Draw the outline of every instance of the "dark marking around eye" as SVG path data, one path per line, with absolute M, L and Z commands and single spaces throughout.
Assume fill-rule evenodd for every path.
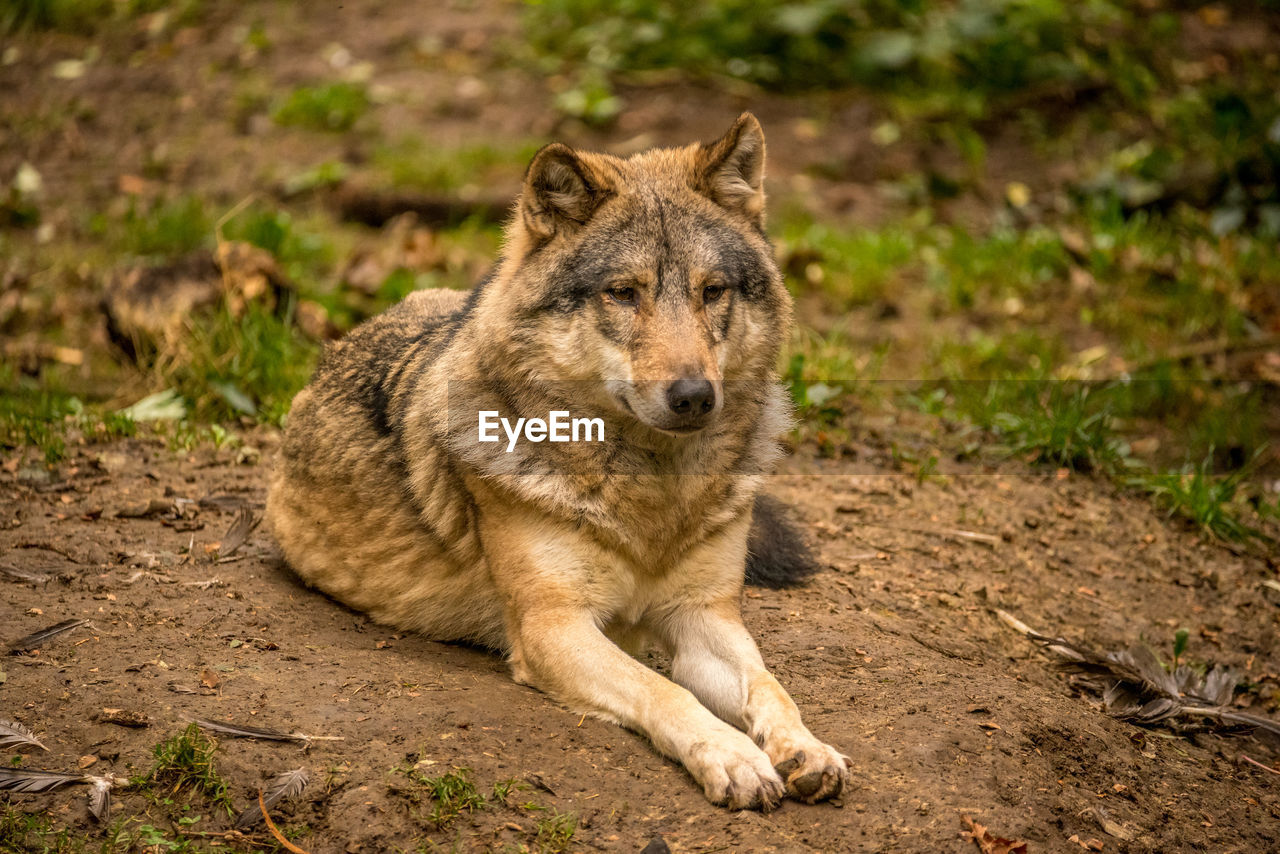
M 726 224 L 710 217 L 699 216 L 694 226 L 695 230 L 709 236 L 718 256 L 715 268 L 728 283 L 735 287 L 748 299 L 756 299 L 766 295 L 771 279 L 772 259 L 763 257 L 754 247 L 745 240 L 740 232 Z
M 602 305 L 597 310 L 597 328 L 601 335 L 610 343 L 621 348 L 625 346 L 628 328 L 623 316 L 619 316 L 617 312 L 606 311 Z
M 665 210 L 661 202 L 654 211 L 636 211 L 608 223 L 595 218 L 585 227 L 579 244 L 542 274 L 534 277 L 546 290 L 541 299 L 532 309 L 533 313 L 549 312 L 570 314 L 608 290 L 605 285 L 627 271 L 619 269 L 619 246 L 654 240 L 651 270 L 657 275 L 652 296 L 660 301 L 665 296 L 684 298 L 690 284 L 683 263 L 674 263 L 676 250 L 667 231 L 668 222 L 675 216 L 684 217 L 684 228 L 673 226 L 679 233 L 699 234 L 699 242 L 713 247 L 714 256 L 697 262 L 701 266 L 709 266 L 735 297 L 739 294 L 748 301 L 769 300 L 770 288 L 776 269 L 772 258 L 738 229 L 708 214 Z M 654 219 L 661 230 L 653 234 Z
M 719 332 L 719 339 L 723 340 L 727 337 L 733 316 L 734 302 L 737 295 L 733 292 L 729 292 L 721 299 L 725 304 L 721 310 L 721 313 L 717 324 Z

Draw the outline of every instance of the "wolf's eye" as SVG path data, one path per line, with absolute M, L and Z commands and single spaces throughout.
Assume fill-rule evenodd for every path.
M 724 286 L 716 285 L 704 287 L 702 292 L 704 303 L 713 303 L 719 300 L 723 295 L 726 290 Z
M 635 305 L 636 291 L 634 287 L 615 287 L 607 289 L 605 293 L 614 301 L 623 305 Z

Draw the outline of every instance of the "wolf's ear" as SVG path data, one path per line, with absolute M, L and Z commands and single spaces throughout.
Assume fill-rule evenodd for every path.
M 716 142 L 702 145 L 697 154 L 697 178 L 700 184 L 697 188 L 726 209 L 744 215 L 758 226 L 763 226 L 765 202 L 763 187 L 765 155 L 765 144 L 763 132 L 758 120 L 749 112 L 741 115 L 727 133 Z
M 522 219 L 527 229 L 540 240 L 546 240 L 558 233 L 571 233 L 586 223 L 612 191 L 595 171 L 564 144 L 554 142 L 544 147 L 536 154 L 527 171 L 519 206 Z

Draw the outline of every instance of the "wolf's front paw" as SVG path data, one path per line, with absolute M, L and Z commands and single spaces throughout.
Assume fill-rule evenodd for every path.
M 814 739 L 801 744 L 793 742 L 770 752 L 779 759 L 774 768 L 785 781 L 787 796 L 810 804 L 840 795 L 850 783 L 850 772 L 851 760 L 830 746 Z
M 759 809 L 768 812 L 779 804 L 784 794 L 784 785 L 782 779 L 772 766 L 767 755 L 743 734 L 735 731 L 718 736 L 714 741 L 701 742 L 694 748 L 686 766 L 703 788 L 706 795 L 713 803 L 735 809 Z

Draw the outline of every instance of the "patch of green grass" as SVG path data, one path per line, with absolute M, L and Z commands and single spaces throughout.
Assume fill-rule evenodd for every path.
M 470 768 L 459 768 L 434 778 L 413 770 L 405 771 L 406 775 L 419 790 L 423 799 L 429 801 L 431 805 L 425 819 L 439 829 L 447 827 L 463 812 L 475 812 L 483 809 L 488 805 L 484 795 L 479 791 L 471 777 Z
M 340 161 L 331 160 L 322 162 L 310 168 L 291 175 L 283 182 L 283 192 L 287 198 L 319 190 L 332 188 L 341 185 L 346 179 L 349 173 L 348 167 Z
M 303 387 L 309 378 L 319 351 L 318 345 L 304 336 L 293 323 L 287 310 L 282 316 L 257 305 L 249 305 L 238 318 L 224 307 L 211 317 L 190 325 L 184 351 L 159 361 L 154 369 L 160 384 L 174 388 L 192 403 L 195 416 L 202 420 L 225 420 L 247 415 L 265 423 L 282 425 L 294 395 Z
M 172 423 L 167 431 L 158 430 L 157 432 L 167 432 L 166 440 L 169 448 L 176 452 L 189 452 L 200 446 L 210 445 L 216 450 L 241 447 L 244 443 L 240 436 L 217 423 L 203 424 L 185 418 Z
M 157 798 L 172 798 L 177 795 L 194 793 L 201 795 L 230 816 L 234 814 L 228 783 L 218 774 L 214 758 L 217 747 L 215 742 L 203 734 L 198 725 L 191 723 L 185 730 L 156 746 L 154 753 L 156 761 L 147 775 L 134 784 L 151 791 Z
M 204 247 L 212 247 L 214 236 L 214 224 L 207 212 L 204 201 L 196 195 L 184 195 L 173 199 L 157 200 L 149 203 L 131 197 L 123 214 L 118 217 L 104 213 L 93 216 L 89 226 L 90 232 L 103 238 L 118 251 L 139 255 L 166 257 L 176 256 Z
M 1128 454 L 1128 446 L 1116 435 L 1107 387 L 1077 382 L 1030 382 L 1005 381 L 989 384 L 981 404 L 989 415 L 981 420 L 991 427 L 1010 452 L 1031 462 L 1086 472 L 1109 472 L 1119 470 Z
M 545 816 L 539 819 L 536 827 L 537 833 L 535 841 L 536 849 L 540 854 L 559 854 L 568 850 L 577 826 L 577 817 L 573 814 L 561 813 L 553 809 Z
M 412 188 L 430 192 L 476 192 L 495 183 L 511 184 L 519 180 L 525 167 L 541 145 L 534 141 L 506 144 L 481 143 L 447 147 L 436 145 L 419 136 L 411 136 L 378 146 L 373 153 L 372 166 L 394 186 Z
M 87 408 L 79 398 L 52 389 L 47 385 L 13 377 L 9 366 L 0 366 L 0 389 L 0 447 L 11 448 L 33 446 L 39 450 L 47 464 L 53 465 L 65 459 L 68 433 L 74 430 L 79 438 L 89 441 L 106 441 L 136 435 L 136 424 L 132 419 L 121 413 Z
M 1171 515 L 1186 519 L 1210 538 L 1239 542 L 1268 538 L 1258 527 L 1246 521 L 1251 511 L 1260 519 L 1268 518 L 1269 507 L 1259 485 L 1251 482 L 1255 465 L 1265 452 L 1265 445 L 1256 444 L 1250 458 L 1218 460 L 1211 445 L 1200 463 L 1172 471 L 1162 471 L 1133 456 L 1125 434 L 1118 428 L 1123 416 L 1141 410 L 1148 391 L 1134 393 L 1146 384 L 1129 382 L 1029 381 L 1004 380 L 1000 381 L 928 384 L 905 399 L 921 410 L 988 431 L 997 444 L 985 446 L 987 450 L 1015 455 L 1031 464 L 1052 466 L 1109 476 L 1150 496 Z
M 1247 333 L 1250 323 L 1246 309 L 1260 283 L 1280 273 L 1280 262 L 1271 248 L 1275 241 L 1251 235 L 1222 240 L 1211 234 L 1206 216 L 1187 211 L 1161 218 L 1138 214 L 1126 217 L 1113 208 L 1091 217 L 1079 240 L 1084 255 L 1078 268 L 1084 272 L 1084 299 L 1076 299 L 1082 322 L 1124 343 L 1125 355 L 1141 358 L 1156 355 L 1163 346 L 1216 335 L 1237 339 Z
M 316 290 L 316 282 L 329 272 L 335 262 L 337 248 L 330 236 L 317 222 L 299 221 L 290 211 L 255 203 L 223 224 L 223 238 L 243 241 L 268 251 L 280 266 L 286 277 L 304 291 Z
M 1205 215 L 1184 211 L 1161 219 L 1106 210 L 1056 226 L 1013 227 L 1008 221 L 976 234 L 917 215 L 869 232 L 814 224 L 802 215 L 783 219 L 780 252 L 802 309 L 826 303 L 838 311 L 883 299 L 904 319 L 874 359 L 851 332 L 874 339 L 878 326 L 855 313 L 822 336 L 801 326 L 780 366 L 802 421 L 799 437 L 833 449 L 857 410 L 906 404 L 942 417 L 962 433 L 966 453 L 995 452 L 1035 464 L 1098 474 L 1135 484 L 1176 515 L 1187 516 L 1209 536 L 1237 540 L 1254 538 L 1249 505 L 1264 519 L 1267 498 L 1242 470 L 1274 432 L 1279 413 L 1273 387 L 1264 382 L 1220 378 L 1210 364 L 1158 358 L 1193 341 L 1244 342 L 1255 336 L 1248 307 L 1267 304 L 1262 287 L 1278 273 L 1263 236 L 1213 237 Z M 914 383 L 869 383 L 886 363 L 901 377 L 920 376 Z M 1203 458 L 1201 467 L 1159 474 L 1171 461 Z M 920 471 L 932 472 L 928 457 L 919 457 Z
M 780 240 L 787 261 L 786 272 L 796 290 L 815 287 L 839 309 L 867 304 L 886 297 L 914 259 L 919 245 L 919 231 L 915 227 L 890 225 L 880 229 L 844 229 L 813 221 L 806 216 L 788 218 L 782 229 Z
M 490 796 L 480 791 L 469 768 L 456 768 L 438 776 L 431 776 L 414 767 L 402 766 L 394 771 L 408 780 L 408 786 L 400 790 L 412 804 L 414 817 L 425 821 L 438 831 L 449 829 L 462 814 L 489 809 L 517 809 L 541 813 L 531 838 L 525 843 L 503 849 L 524 852 L 534 851 L 555 854 L 567 850 L 576 829 L 576 816 L 563 814 L 533 802 L 509 806 L 507 802 L 512 793 L 529 787 L 514 778 L 494 782 Z M 461 836 L 449 846 L 443 846 L 431 839 L 419 840 L 415 851 L 461 850 Z
M 494 783 L 492 791 L 492 801 L 499 804 L 504 804 L 512 792 L 529 788 L 526 784 L 515 778 L 505 779 Z
M 287 96 L 273 112 L 272 117 L 279 125 L 298 126 L 314 130 L 340 132 L 350 130 L 372 105 L 364 85 L 348 82 L 335 82 L 321 85 L 299 87 Z
M 995 443 L 987 446 L 991 451 L 1018 457 L 1029 463 L 1111 475 L 1127 470 L 1131 464 L 1129 447 L 1115 428 L 1117 386 L 1073 381 L 1008 379 L 983 381 L 951 381 L 917 384 L 902 395 L 902 402 L 954 422 L 966 422 L 991 434 Z
M 930 374 L 956 381 L 987 380 L 994 378 L 1026 379 L 1052 376 L 1055 369 L 1065 363 L 1069 355 L 1062 338 L 1062 332 L 1051 328 L 1020 327 L 1010 323 L 1006 329 L 1003 324 L 999 332 L 971 327 L 956 335 L 940 335 L 923 344 Z
M 0 804 L 0 854 L 121 854 L 134 850 L 131 835 L 125 827 L 126 819 L 118 819 L 110 825 L 92 834 L 80 835 L 67 828 L 57 829 L 51 816 L 45 812 L 27 812 L 9 804 Z
M 11 448 L 34 446 L 40 451 L 47 464 L 53 465 L 64 459 L 66 452 L 64 419 L 73 412 L 70 403 L 71 398 L 43 390 L 31 394 L 19 396 L 6 394 L 0 397 L 0 446 Z
M 934 250 L 924 253 L 926 280 L 936 289 L 946 294 L 952 308 L 968 310 L 981 301 L 998 301 L 1043 291 L 1048 283 L 1065 280 L 1069 269 L 1068 254 L 1059 235 L 1050 229 L 1034 227 L 1025 229 L 997 228 L 985 235 L 975 236 L 967 230 L 953 229 L 938 232 Z
M 144 850 L 158 854 L 194 854 L 199 851 L 195 840 L 180 837 L 172 838 L 161 829 L 149 824 L 141 824 L 133 835 L 132 842 L 144 846 Z
M 30 813 L 22 811 L 11 805 L 0 806 L 0 854 L 31 854 L 37 852 L 52 854 L 82 854 L 85 850 L 84 842 L 73 838 L 67 829 L 55 830 L 51 819 L 42 812 Z
M 1134 485 L 1152 495 L 1158 504 L 1166 508 L 1170 516 L 1177 516 L 1188 520 L 1209 537 L 1230 541 L 1244 542 L 1254 538 L 1266 539 L 1259 529 L 1244 522 L 1242 518 L 1243 509 L 1236 499 L 1249 474 L 1247 465 L 1223 474 L 1213 474 L 1211 457 L 1207 457 L 1196 465 L 1188 465 L 1178 472 L 1153 473 L 1131 481 Z

